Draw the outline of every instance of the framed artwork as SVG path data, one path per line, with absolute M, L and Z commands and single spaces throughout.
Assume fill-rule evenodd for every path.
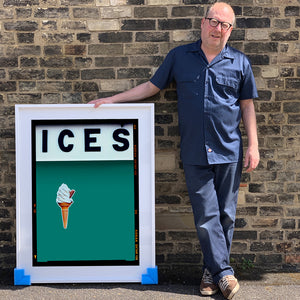
M 16 213 L 17 235 L 17 265 L 15 271 L 15 285 L 21 285 L 34 283 L 77 282 L 140 282 L 146 284 L 157 284 L 157 269 L 155 265 L 154 157 L 154 104 L 126 104 L 104 105 L 97 109 L 90 105 L 85 105 L 16 105 Z

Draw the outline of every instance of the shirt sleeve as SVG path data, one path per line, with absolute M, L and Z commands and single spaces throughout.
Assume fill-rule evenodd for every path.
M 258 97 L 258 94 L 256 85 L 255 80 L 252 69 L 251 64 L 248 58 L 245 55 L 244 64 L 244 75 L 243 82 L 240 93 L 240 96 L 239 100 L 244 100 L 256 98 Z
M 174 49 L 169 52 L 161 65 L 150 80 L 151 82 L 161 90 L 165 88 L 174 80 L 173 73 L 174 65 L 175 61 L 174 56 L 175 58 L 175 53 Z

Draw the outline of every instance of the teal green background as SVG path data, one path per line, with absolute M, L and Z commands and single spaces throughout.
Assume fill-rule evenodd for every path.
M 36 162 L 36 248 L 37 262 L 60 261 L 105 260 L 124 260 L 131 261 L 135 260 L 134 177 L 134 161 L 65 161 L 63 162 Z M 67 230 L 63 228 L 61 209 L 56 202 L 56 194 L 61 183 L 67 184 L 69 188 L 76 191 L 72 198 L 74 202 L 69 208 L 68 225 Z

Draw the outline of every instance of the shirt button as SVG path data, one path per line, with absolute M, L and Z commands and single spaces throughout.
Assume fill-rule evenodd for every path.
M 213 151 L 210 147 L 208 150 L 209 154 L 210 153 Z

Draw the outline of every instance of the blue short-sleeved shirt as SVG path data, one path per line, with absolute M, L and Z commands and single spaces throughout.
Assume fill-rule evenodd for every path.
M 242 156 L 242 144 L 239 124 L 241 119 L 240 100 L 252 99 L 258 96 L 254 78 L 250 63 L 246 56 L 238 50 L 232 48 L 227 45 L 213 61 L 209 64 L 201 48 L 201 39 L 197 42 L 177 47 L 169 52 L 161 66 L 150 80 L 154 85 L 161 89 L 166 88 L 170 82 L 175 81 L 177 88 L 179 125 L 181 138 L 181 158 L 184 163 L 201 165 L 237 162 Z

